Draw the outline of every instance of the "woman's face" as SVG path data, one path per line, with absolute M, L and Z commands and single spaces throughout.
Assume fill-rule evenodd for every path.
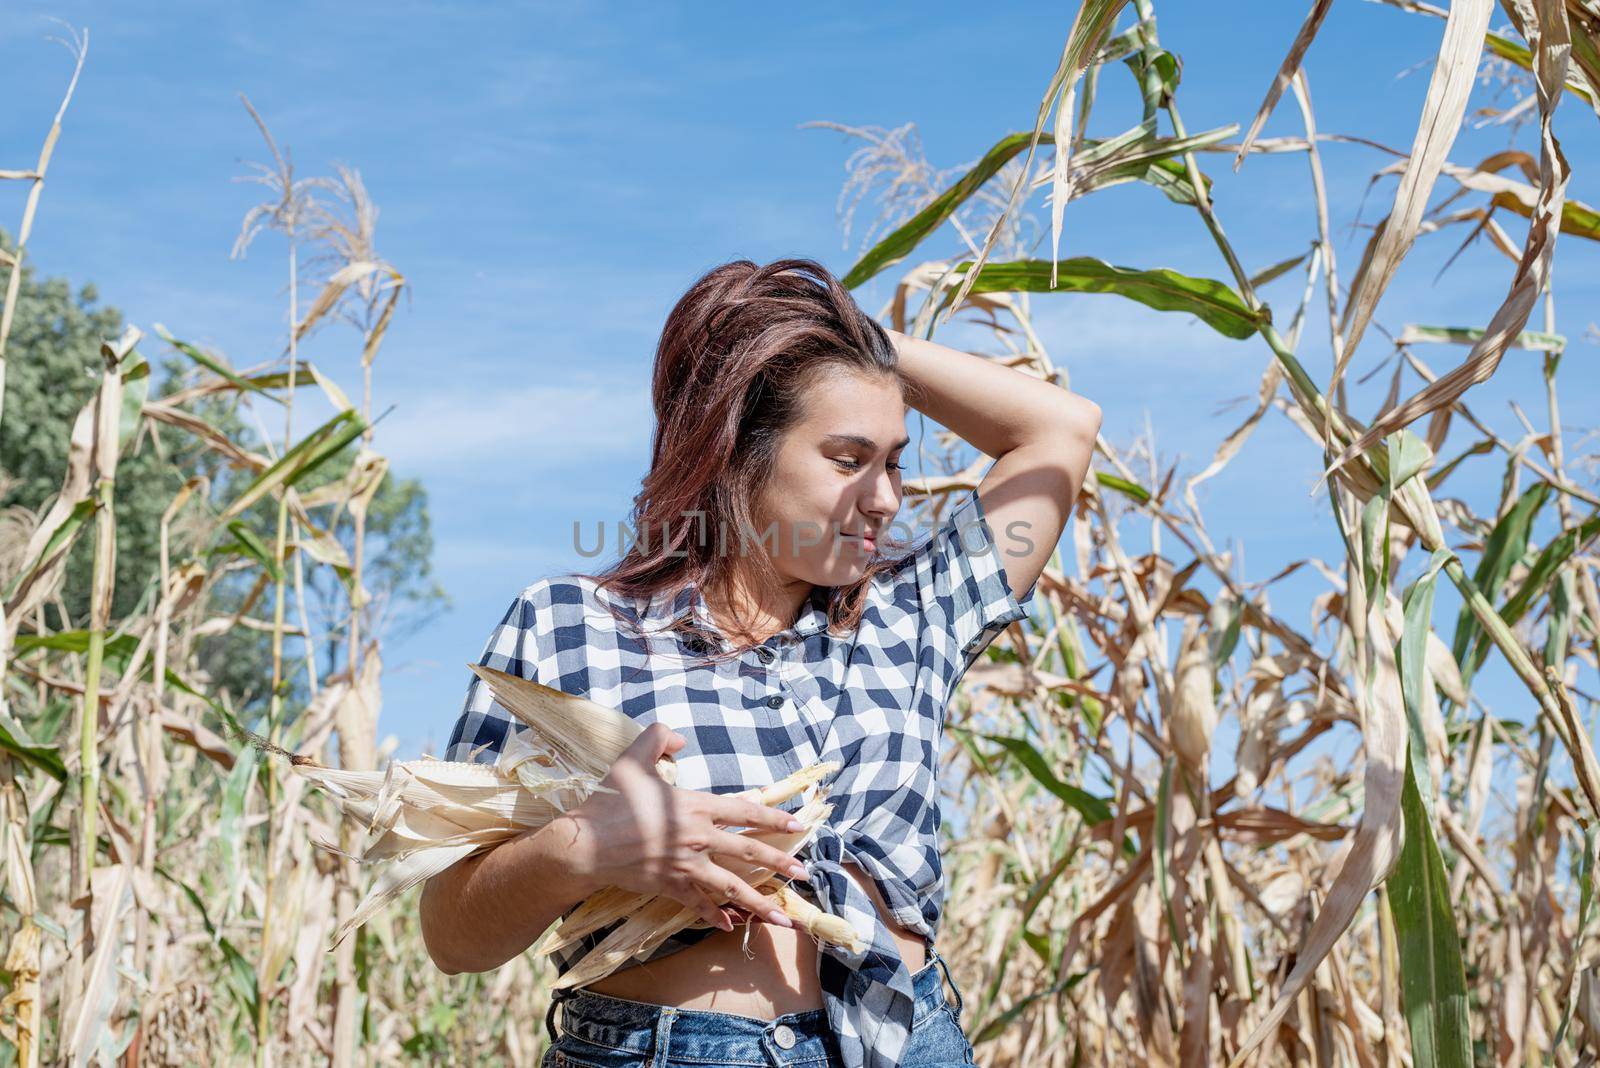
M 780 576 L 821 586 L 840 586 L 860 578 L 877 549 L 872 537 L 886 531 L 897 512 L 901 498 L 900 455 L 908 440 L 905 434 L 906 409 L 898 376 L 864 374 L 842 369 L 821 373 L 806 394 L 805 416 L 787 432 L 781 444 L 773 473 L 756 503 L 758 546 L 752 538 L 751 551 L 768 551 Z

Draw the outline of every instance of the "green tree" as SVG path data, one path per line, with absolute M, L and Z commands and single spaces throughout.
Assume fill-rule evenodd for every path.
M 25 265 L 9 347 L 4 419 L 0 419 L 0 508 L 19 505 L 40 514 L 59 491 L 66 466 L 72 420 L 93 395 L 100 370 L 100 342 L 119 336 L 125 324 L 118 308 L 99 304 L 95 286 L 86 283 L 74 294 L 66 278 L 40 279 Z M 158 579 L 160 519 L 173 496 L 188 478 L 202 474 L 209 481 L 208 507 L 220 509 L 253 478 L 253 472 L 236 468 L 196 437 L 163 423 L 152 432 L 149 422 L 119 462 L 116 484 L 117 550 L 113 619 L 121 619 L 152 604 Z M 448 597 L 431 575 L 432 538 L 426 491 L 418 481 L 389 476 L 381 484 L 367 512 L 364 580 L 371 597 L 362 633 L 393 639 L 415 630 L 449 605 Z M 195 655 L 212 688 L 227 692 L 234 708 L 248 712 L 266 699 L 270 681 L 270 634 L 250 627 L 231 627 L 201 640 Z M 46 607 L 45 624 L 52 632 L 83 627 L 88 617 L 92 539 L 80 538 L 70 553 L 60 595 L 66 618 L 54 603 Z M 348 610 L 347 591 L 329 569 L 318 565 L 307 570 L 308 611 L 317 636 L 344 633 Z M 262 454 L 267 451 L 238 411 L 239 395 L 224 391 L 186 406 L 243 447 Z M 140 344 L 158 374 L 151 394 L 165 397 L 208 374 L 180 355 L 153 356 L 166 343 L 149 336 Z M 251 566 L 225 575 L 213 590 L 211 609 L 218 615 L 239 611 L 255 586 L 260 570 Z M 244 513 L 243 520 L 269 544 L 276 520 L 276 504 L 269 495 Z M 356 454 L 354 443 L 307 479 L 305 488 L 343 478 Z M 181 540 L 192 525 L 179 523 L 170 552 L 175 563 L 198 548 Z M 342 510 L 332 533 L 353 553 L 353 520 Z M 305 672 L 290 670 L 290 706 L 305 700 Z M 325 652 L 321 675 L 344 667 L 343 642 Z M 246 613 L 256 619 L 270 618 L 270 597 L 262 596 Z M 0 246 L 11 247 L 9 236 L 0 230 Z

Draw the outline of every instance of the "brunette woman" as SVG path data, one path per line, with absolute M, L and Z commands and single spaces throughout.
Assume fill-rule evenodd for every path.
M 786 258 L 761 266 L 743 259 L 711 269 L 675 304 L 655 354 L 653 459 L 629 521 L 638 541 L 604 572 L 543 578 L 522 589 L 489 637 L 479 662 L 618 708 L 647 728 L 604 780 L 618 792 L 598 793 L 547 827 L 466 859 L 428 882 L 421 904 L 424 940 L 445 972 L 490 970 L 522 952 L 587 896 L 606 885 L 675 898 L 702 920 L 596 983 L 555 993 L 547 1021 L 554 1042 L 544 1065 L 846 1065 L 852 1068 L 976 1063 L 960 1022 L 961 995 L 934 945 L 944 902 L 937 772 L 946 704 L 961 676 L 1005 626 L 1023 618 L 1085 477 L 1102 415 L 1094 402 L 994 362 L 880 327 L 820 263 Z M 938 517 L 899 523 L 909 405 L 995 459 L 977 486 L 948 495 Z M 728 797 L 822 760 L 843 766 L 825 786 L 834 811 L 793 859 L 732 829 L 785 830 L 799 799 L 772 808 Z M 762 864 L 871 940 L 865 952 L 812 941 L 724 863 Z M 492 761 L 515 721 L 473 676 L 446 758 Z M 614 924 L 552 955 L 561 974 L 616 928 Z M 677 785 L 665 784 L 652 768 L 663 753 L 675 759 Z

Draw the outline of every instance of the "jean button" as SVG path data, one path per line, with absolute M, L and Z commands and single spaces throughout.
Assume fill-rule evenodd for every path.
M 787 1025 L 781 1024 L 774 1029 L 773 1037 L 776 1043 L 785 1050 L 792 1048 L 796 1042 L 796 1036 L 793 1030 Z

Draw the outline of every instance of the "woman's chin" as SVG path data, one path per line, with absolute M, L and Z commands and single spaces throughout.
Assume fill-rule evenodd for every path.
M 874 554 L 864 554 L 857 549 L 847 550 L 839 556 L 831 569 L 838 578 L 828 583 L 830 585 L 844 585 L 859 579 L 864 575 L 873 561 Z

